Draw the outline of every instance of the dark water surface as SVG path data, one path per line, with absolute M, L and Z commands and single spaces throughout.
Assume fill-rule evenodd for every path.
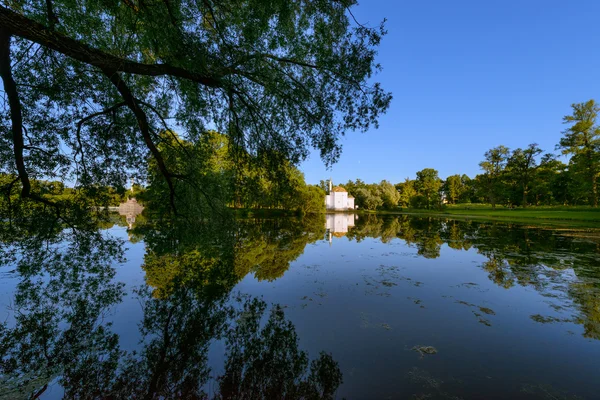
M 129 227 L 115 225 L 96 237 L 63 231 L 43 246 L 24 237 L 22 246 L 5 255 L 0 273 L 0 304 L 4 326 L 0 331 L 2 361 L 0 381 L 0 398 L 111 398 L 212 398 L 235 399 L 317 398 L 358 399 L 492 399 L 515 398 L 552 399 L 600 399 L 600 238 L 580 232 L 497 223 L 427 218 L 340 214 L 304 219 L 239 220 L 210 231 L 188 224 L 171 225 L 140 221 Z M 119 253 L 119 239 L 123 240 L 124 254 Z

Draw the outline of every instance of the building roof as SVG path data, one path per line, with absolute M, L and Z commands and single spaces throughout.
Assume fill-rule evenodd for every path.
M 354 197 L 352 195 L 348 195 L 349 200 L 350 199 L 354 199 Z
M 338 186 L 334 187 L 333 186 L 332 192 L 347 192 L 347 190 L 342 187 Z

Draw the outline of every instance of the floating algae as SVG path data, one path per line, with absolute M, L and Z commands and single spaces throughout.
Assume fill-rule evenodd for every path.
M 421 358 L 422 358 L 426 355 L 430 355 L 437 354 L 437 352 L 438 352 L 436 348 L 432 346 L 427 346 L 417 345 L 410 349 L 419 353 Z

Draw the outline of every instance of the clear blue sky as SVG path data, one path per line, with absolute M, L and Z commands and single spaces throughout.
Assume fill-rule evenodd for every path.
M 338 163 L 327 171 L 316 153 L 300 166 L 309 184 L 331 176 L 336 184 L 359 178 L 368 182 L 378 182 L 383 179 L 396 183 L 424 168 L 436 168 L 442 178 L 456 173 L 477 174 L 484 151 L 501 144 L 513 149 L 537 142 L 545 151 L 553 151 L 561 136 L 563 116 L 570 113 L 570 104 L 595 98 L 600 101 L 600 0 L 559 1 L 527 0 L 486 1 L 480 0 L 424 1 L 364 0 L 353 12 L 358 20 L 374 26 L 384 18 L 388 19 L 387 25 L 388 34 L 381 44 L 378 60 L 385 70 L 376 77 L 394 96 L 389 112 L 380 120 L 380 128 L 364 134 L 351 133 L 342 139 L 343 153 Z

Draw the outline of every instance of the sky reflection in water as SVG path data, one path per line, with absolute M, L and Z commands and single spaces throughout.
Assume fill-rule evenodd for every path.
M 353 216 L 348 214 L 315 219 L 239 220 L 226 229 L 196 235 L 193 227 L 161 226 L 139 219 L 132 232 L 116 225 L 107 232 L 126 241 L 125 262 L 109 258 L 97 239 L 66 250 L 64 244 L 77 238 L 60 238 L 62 259 L 41 261 L 38 268 L 3 266 L 0 299 L 9 316 L 2 336 L 5 378 L 22 374 L 3 383 L 6 393 L 23 395 L 43 390 L 41 399 L 66 396 L 165 397 L 200 396 L 223 398 L 272 398 L 283 391 L 291 397 L 380 398 L 594 398 L 600 389 L 600 255 L 598 239 L 577 233 L 496 223 L 408 217 Z M 33 317 L 14 318 L 14 308 Z M 39 254 L 31 254 L 31 261 L 40 261 Z

